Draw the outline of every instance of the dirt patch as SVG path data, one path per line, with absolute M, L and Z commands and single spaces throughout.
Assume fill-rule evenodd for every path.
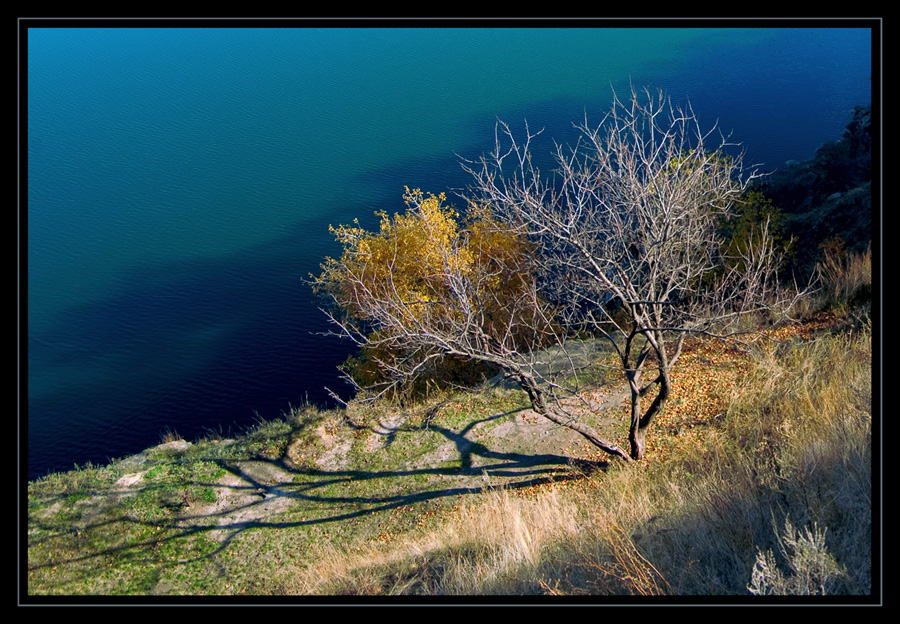
M 403 412 L 392 413 L 383 418 L 379 419 L 377 423 L 373 428 L 366 442 L 366 447 L 369 452 L 375 452 L 388 446 L 391 442 L 393 437 L 396 433 L 403 425 L 407 419 L 404 413 Z
M 181 519 L 198 526 L 219 526 L 224 528 L 211 531 L 210 536 L 222 540 L 251 522 L 270 517 L 285 511 L 289 508 L 291 500 L 285 487 L 293 482 L 293 475 L 272 462 L 259 460 L 248 460 L 239 463 L 215 484 L 216 500 L 211 503 L 193 503 Z
M 576 432 L 556 424 L 528 409 L 524 408 L 505 413 L 498 413 L 455 430 L 440 427 L 440 418 L 431 426 L 445 438 L 425 451 L 417 453 L 413 444 L 400 471 L 384 470 L 383 474 L 367 473 L 365 466 L 354 466 L 353 445 L 361 440 L 365 455 L 386 452 L 400 435 L 409 436 L 408 412 L 399 411 L 385 415 L 367 431 L 353 431 L 334 422 L 323 424 L 305 436 L 298 436 L 288 447 L 283 459 L 253 459 L 227 462 L 227 472 L 208 487 L 216 494 L 209 500 L 197 496 L 178 502 L 177 524 L 183 527 L 206 527 L 215 539 L 223 541 L 256 523 L 278 522 L 276 517 L 290 511 L 299 511 L 295 504 L 306 487 L 318 488 L 317 484 L 354 479 L 348 475 L 355 469 L 380 492 L 392 490 L 398 478 L 419 477 L 432 484 L 421 489 L 421 480 L 415 488 L 426 499 L 428 490 L 472 491 L 486 485 L 517 484 L 548 478 L 569 471 L 572 459 L 607 459 Z M 602 388 L 585 395 L 581 400 L 571 399 L 567 407 L 583 416 L 592 426 L 611 439 L 621 427 L 622 405 L 627 397 L 622 387 L 616 390 Z M 115 498 L 132 495 L 146 486 L 146 474 L 157 455 L 179 455 L 189 450 L 185 443 L 177 447 L 169 443 L 135 456 L 128 465 L 132 470 L 119 478 L 112 493 Z M 399 496 L 414 496 L 412 490 Z M 398 481 L 397 487 L 407 488 Z
M 516 413 L 514 418 L 489 428 L 485 428 L 484 443 L 500 453 L 516 453 L 535 456 L 550 455 L 577 456 L 576 449 L 587 449 L 582 455 L 595 455 L 597 449 L 591 445 L 579 434 L 572 430 L 552 422 L 529 409 Z M 582 399 L 570 399 L 565 402 L 567 409 L 583 418 L 602 435 L 612 439 L 616 437 L 616 431 L 621 428 L 622 411 L 618 409 L 628 397 L 624 387 L 614 391 L 603 389 L 584 394 Z M 473 433 L 479 437 L 479 427 L 474 427 Z

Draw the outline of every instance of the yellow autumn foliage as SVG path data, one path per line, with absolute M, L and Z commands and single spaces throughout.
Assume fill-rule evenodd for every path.
M 322 265 L 323 273 L 312 282 L 316 291 L 329 295 L 345 322 L 368 334 L 369 341 L 360 357 L 349 361 L 352 376 L 363 386 L 379 383 L 383 365 L 411 355 L 397 344 L 390 344 L 391 333 L 420 330 L 439 332 L 471 330 L 505 348 L 535 341 L 535 306 L 527 303 L 533 281 L 529 262 L 532 248 L 526 238 L 506 229 L 493 219 L 488 206 L 471 205 L 468 219 L 463 223 L 456 209 L 447 204 L 444 192 L 437 195 L 406 187 L 403 197 L 407 210 L 401 214 L 376 213 L 381 218 L 378 231 L 368 231 L 355 224 L 329 228 L 343 248 L 340 259 L 328 258 Z M 446 381 L 472 380 L 473 370 L 485 367 L 459 358 L 442 359 L 439 377 Z M 390 314 L 394 324 L 385 324 L 384 314 Z
M 441 300 L 446 288 L 446 277 L 452 272 L 467 273 L 471 271 L 472 258 L 468 250 L 460 246 L 460 234 L 455 211 L 445 205 L 445 194 L 425 196 L 419 189 L 407 189 L 404 198 L 408 208 L 405 214 L 395 214 L 393 218 L 383 212 L 377 213 L 381 218 L 379 231 L 374 233 L 358 227 L 343 226 L 329 228 L 345 249 L 340 260 L 326 259 L 319 284 L 337 297 L 340 307 L 352 317 L 363 320 L 367 317 L 366 307 L 379 299 L 403 304 L 410 316 L 409 321 L 423 320 L 432 304 Z

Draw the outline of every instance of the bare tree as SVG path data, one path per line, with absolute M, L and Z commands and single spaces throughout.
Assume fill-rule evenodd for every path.
M 444 206 L 444 197 L 406 190 L 407 215 L 383 216 L 379 233 L 343 226 L 334 230 L 344 249 L 340 259 L 327 259 L 312 285 L 331 300 L 326 312 L 343 335 L 371 354 L 388 381 L 382 392 L 434 370 L 435 363 L 449 357 L 491 363 L 521 384 L 536 412 L 575 431 L 604 451 L 627 461 L 645 456 L 647 432 L 672 393 L 671 373 L 688 335 L 730 336 L 742 315 L 789 309 L 774 277 L 780 261 L 768 223 L 762 223 L 737 246 L 721 234 L 754 174 L 744 175 L 741 154 L 716 130 L 702 131 L 691 109 L 676 108 L 663 94 L 646 91 L 624 102 L 614 97 L 610 112 L 594 128 L 584 121 L 578 143 L 573 148 L 555 147 L 555 175 L 545 180 L 531 156 L 535 134 L 526 129 L 523 144 L 504 123 L 498 123 L 495 151 L 476 162 L 463 162 L 475 181 L 467 196 L 471 221 L 460 230 L 454 209 Z M 588 363 L 572 348 L 586 335 L 599 336 L 611 345 L 630 391 L 629 453 L 578 418 L 588 404 L 579 386 L 579 371 Z
M 325 310 L 341 335 L 374 354 L 387 377 L 400 384 L 426 372 L 433 362 L 450 355 L 493 364 L 518 382 L 526 392 L 535 411 L 558 424 L 570 428 L 607 453 L 630 461 L 627 453 L 576 417 L 570 401 L 579 399 L 576 388 L 568 388 L 565 382 L 577 378 L 579 364 L 564 350 L 546 348 L 565 343 L 565 328 L 558 323 L 558 310 L 541 295 L 533 263 L 533 248 L 524 238 L 501 227 L 487 211 L 472 207 L 477 216 L 465 229 L 457 229 L 453 210 L 444 210 L 441 197 L 426 197 L 417 191 L 407 191 L 408 212 L 392 219 L 383 213 L 380 231 L 371 233 L 350 226 L 334 229 L 345 250 L 339 259 L 327 258 L 321 274 L 313 279 L 313 287 L 331 301 Z
M 614 349 L 630 391 L 630 458 L 639 459 L 645 455 L 647 432 L 672 393 L 671 372 L 681 353 L 685 338 L 692 334 L 729 335 L 740 316 L 786 308 L 789 302 L 780 297 L 775 277 L 780 260 L 768 223 L 761 223 L 742 245 L 727 245 L 721 233 L 723 223 L 733 216 L 735 204 L 755 174 L 742 171 L 742 154 L 714 128 L 703 132 L 691 108 L 677 108 L 662 92 L 632 91 L 627 102 L 615 96 L 610 110 L 596 127 L 584 121 L 575 147 L 555 146 L 555 174 L 547 180 L 533 162 L 532 145 L 537 135 L 526 128 L 521 142 L 506 124 L 497 123 L 496 150 L 477 161 L 463 164 L 473 176 L 472 199 L 489 205 L 508 227 L 535 242 L 542 294 L 556 305 L 556 320 L 570 334 L 587 331 L 606 338 Z

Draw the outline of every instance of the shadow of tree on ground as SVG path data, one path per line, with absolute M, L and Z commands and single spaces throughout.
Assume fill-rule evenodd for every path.
M 460 498 L 499 488 L 516 490 L 556 481 L 582 478 L 587 471 L 604 467 L 607 463 L 580 461 L 555 453 L 528 453 L 497 450 L 497 439 L 477 439 L 478 426 L 510 417 L 523 410 L 517 409 L 470 422 L 459 431 L 429 422 L 416 427 L 406 426 L 407 434 L 426 429 L 444 438 L 455 450 L 451 459 L 438 465 L 416 465 L 413 459 L 406 468 L 366 469 L 355 467 L 332 469 L 296 465 L 283 455 L 279 458 L 225 459 L 193 453 L 186 461 L 215 463 L 225 475 L 215 480 L 191 480 L 179 485 L 184 491 L 200 489 L 215 491 L 215 501 L 199 500 L 145 480 L 123 488 L 94 493 L 68 523 L 29 513 L 29 524 L 35 536 L 29 540 L 29 571 L 75 565 L 83 577 L 100 573 L 103 567 L 115 566 L 124 561 L 162 569 L 204 561 L 220 566 L 215 559 L 230 549 L 241 536 L 252 530 L 321 529 L 333 534 L 354 524 L 369 523 L 370 528 L 397 519 L 390 514 L 403 510 L 414 514 L 425 506 L 457 503 Z M 157 496 L 159 507 L 155 517 L 143 517 L 135 511 L 133 500 L 138 496 Z M 190 552 L 187 546 L 194 538 L 205 538 L 207 546 Z M 168 546 L 179 554 L 167 559 L 157 554 Z

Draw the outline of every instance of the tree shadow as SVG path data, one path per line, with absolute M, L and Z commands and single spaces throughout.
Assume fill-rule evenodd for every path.
M 206 560 L 217 566 L 216 557 L 225 552 L 243 533 L 255 529 L 288 529 L 336 526 L 409 506 L 444 501 L 498 489 L 519 490 L 557 481 L 581 480 L 591 470 L 604 468 L 608 462 L 586 462 L 551 453 L 535 454 L 496 451 L 486 443 L 469 439 L 477 425 L 510 416 L 520 409 L 473 421 L 460 431 L 428 423 L 409 429 L 430 429 L 454 444 L 457 455 L 453 466 L 433 466 L 386 470 L 346 469 L 331 470 L 296 466 L 284 456 L 275 459 L 259 457 L 236 460 L 194 453 L 177 461 L 205 461 L 217 464 L 227 474 L 216 481 L 189 480 L 178 487 L 213 488 L 222 493 L 216 505 L 186 504 L 173 510 L 167 519 L 143 519 L 128 510 L 126 493 L 111 490 L 98 496 L 107 497 L 107 513 L 97 513 L 95 521 L 73 523 L 67 527 L 30 517 L 29 524 L 48 533 L 29 543 L 30 547 L 60 539 L 69 544 L 67 556 L 28 565 L 30 570 L 85 563 L 111 557 L 127 557 L 129 561 L 166 568 Z M 162 545 L 201 536 L 210 536 L 219 544 L 204 553 L 163 562 L 152 555 Z M 130 527 L 142 527 L 144 534 L 153 529 L 151 536 L 135 542 L 126 540 L 93 550 L 88 544 L 106 540 L 90 538 L 90 533 L 127 533 Z M 164 487 L 147 483 L 141 487 L 141 492 Z M 434 480 L 455 480 L 455 485 L 436 484 Z M 337 487 L 353 488 L 346 494 L 334 492 Z

